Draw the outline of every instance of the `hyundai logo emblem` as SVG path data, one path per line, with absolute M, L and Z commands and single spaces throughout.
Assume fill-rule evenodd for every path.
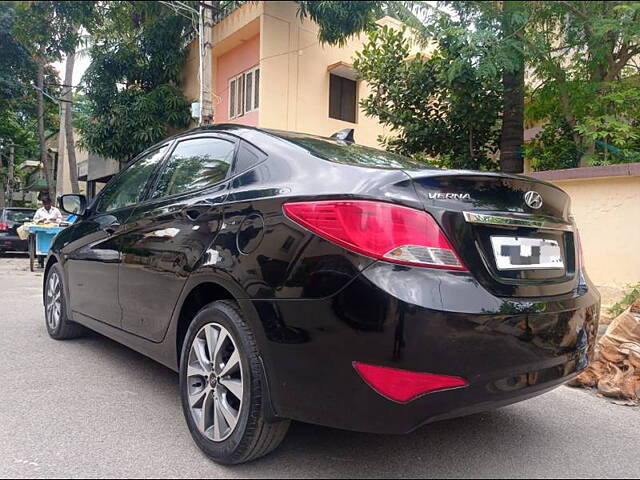
M 538 192 L 534 191 L 529 191 L 525 193 L 524 198 L 525 202 L 530 208 L 534 209 L 538 209 L 542 207 L 543 201 L 542 196 Z

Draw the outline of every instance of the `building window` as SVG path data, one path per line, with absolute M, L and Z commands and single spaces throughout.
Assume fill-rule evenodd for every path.
M 240 117 L 247 113 L 257 110 L 259 106 L 259 90 L 260 68 L 253 68 L 234 77 L 229 80 L 229 120 Z
M 357 87 L 356 81 L 336 75 L 330 73 L 329 111 L 329 117 L 353 123 L 356 123 Z

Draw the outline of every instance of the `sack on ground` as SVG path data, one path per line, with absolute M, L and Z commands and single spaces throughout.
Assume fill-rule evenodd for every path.
M 597 359 L 569 385 L 590 388 L 597 388 L 599 394 L 607 397 L 624 399 L 636 403 L 640 403 L 640 302 L 636 302 L 612 321 L 603 337 L 599 340 L 598 345 Z

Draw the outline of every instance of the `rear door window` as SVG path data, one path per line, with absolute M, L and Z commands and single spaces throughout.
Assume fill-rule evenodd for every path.
M 168 144 L 158 149 L 153 151 L 138 160 L 110 182 L 103 190 L 100 198 L 97 210 L 100 212 L 111 212 L 140 202 L 143 198 L 149 181 L 168 149 Z
M 215 185 L 225 180 L 234 157 L 236 145 L 234 141 L 216 137 L 202 137 L 180 141 L 170 155 L 159 176 L 152 198 L 160 198 L 187 192 L 199 190 Z

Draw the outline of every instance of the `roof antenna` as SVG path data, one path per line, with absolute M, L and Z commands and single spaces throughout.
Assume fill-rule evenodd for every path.
M 348 143 L 354 143 L 354 129 L 352 128 L 348 128 L 339 131 L 333 134 L 330 138 L 333 139 L 343 142 Z

